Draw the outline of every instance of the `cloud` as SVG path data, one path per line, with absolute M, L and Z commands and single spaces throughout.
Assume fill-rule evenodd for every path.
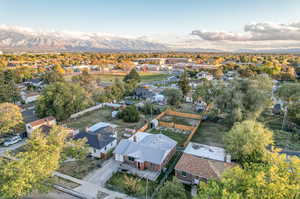
M 300 41 L 300 22 L 295 22 L 286 24 L 282 24 L 268 23 L 257 23 L 249 24 L 244 26 L 244 32 L 238 33 L 229 32 L 223 31 L 215 31 L 211 32 L 200 30 L 196 30 L 192 31 L 191 35 L 196 35 L 204 40 L 213 41 L 270 41 L 274 41 L 293 40 Z

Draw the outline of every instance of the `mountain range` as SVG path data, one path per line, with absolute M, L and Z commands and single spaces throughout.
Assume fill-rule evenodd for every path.
M 135 37 L 125 37 L 106 34 L 68 31 L 37 31 L 30 29 L 21 27 L 1 25 L 0 28 L 0 51 L 9 52 L 46 52 L 48 51 L 53 52 L 72 51 L 76 52 L 80 51 L 84 52 L 88 51 L 103 52 L 127 51 L 142 52 L 165 51 L 196 52 L 211 52 L 216 53 L 225 52 L 229 50 L 218 49 L 213 46 L 208 48 L 203 45 L 203 41 L 196 36 L 192 35 L 163 35 L 165 36 L 158 35 Z M 229 52 L 246 53 L 300 53 L 300 48 L 251 49 L 242 49 L 232 50 Z

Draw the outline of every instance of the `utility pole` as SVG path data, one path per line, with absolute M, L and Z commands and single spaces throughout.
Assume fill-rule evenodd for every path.
M 146 199 L 148 198 L 147 192 L 148 190 L 148 178 L 146 178 Z

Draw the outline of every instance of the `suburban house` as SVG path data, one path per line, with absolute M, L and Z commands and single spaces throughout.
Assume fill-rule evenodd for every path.
M 149 98 L 148 99 L 154 98 L 153 97 L 157 94 L 149 89 L 150 88 L 144 87 L 139 87 L 135 89 L 134 93 L 135 97 L 145 99 Z
M 23 83 L 27 86 L 32 86 L 40 88 L 42 88 L 44 84 L 43 80 L 40 78 L 34 78 L 36 79 L 32 79 L 25 82 Z
M 153 134 L 142 132 L 138 132 L 128 139 L 123 139 L 118 145 L 114 151 L 114 155 L 116 160 L 123 163 L 131 166 L 140 170 L 145 170 L 147 169 L 153 171 L 161 171 L 175 153 L 176 149 L 177 142 L 166 136 L 162 134 Z
M 116 147 L 117 143 L 117 137 L 115 129 L 117 126 L 112 124 L 103 122 L 99 122 L 99 123 L 85 129 L 86 130 L 80 132 L 74 136 L 74 139 L 80 139 L 85 138 L 87 139 L 87 143 L 89 146 L 89 150 L 92 156 L 98 158 L 106 159 L 108 157 L 108 153 L 114 148 Z
M 25 125 L 26 127 L 27 136 L 30 137 L 33 131 L 39 128 L 41 128 L 46 131 L 47 131 L 48 127 L 50 127 L 54 125 L 56 125 L 56 120 L 53 116 L 49 116 L 49 117 L 44 118 L 28 123 Z
M 31 92 L 29 93 L 21 92 L 21 96 L 22 100 L 25 100 L 23 101 L 27 104 L 38 100 L 38 97 L 41 95 L 37 92 Z
M 225 152 L 224 148 L 210 146 L 196 143 L 190 142 L 186 148 L 183 154 L 178 162 L 175 167 L 175 176 L 184 183 L 189 184 L 199 184 L 200 181 L 206 181 L 210 179 L 214 179 L 218 180 L 221 176 L 225 169 L 230 168 L 236 165 L 235 163 L 231 163 L 231 156 Z
M 207 72 L 203 71 L 200 72 L 195 76 L 199 79 L 213 80 L 213 75 Z
M 193 92 L 189 92 L 185 95 L 184 99 L 185 97 L 185 102 L 190 103 L 194 102 L 193 101 Z

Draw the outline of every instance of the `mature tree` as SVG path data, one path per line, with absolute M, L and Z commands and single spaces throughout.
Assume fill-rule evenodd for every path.
M 281 86 L 280 86 L 276 92 L 277 96 L 283 100 L 284 101 L 285 111 L 284 117 L 282 125 L 282 128 L 284 128 L 287 117 L 289 114 L 289 108 L 292 107 L 292 108 L 295 107 L 294 103 L 299 102 L 300 98 L 300 83 L 286 83 Z
M 227 116 L 227 120 L 233 124 L 234 122 L 238 121 L 242 121 L 248 119 L 255 119 L 260 116 L 261 113 L 271 105 L 272 86 L 273 86 L 272 80 L 268 77 L 264 75 L 260 75 L 249 79 L 238 79 L 228 82 L 225 87 L 219 90 L 220 92 L 216 98 L 215 103 L 215 108 Z
M 236 160 L 240 162 L 258 162 L 266 160 L 268 155 L 267 146 L 273 144 L 272 132 L 264 127 L 262 124 L 254 121 L 247 120 L 240 123 L 236 123 L 228 133 L 224 137 L 226 149 L 232 156 Z
M 141 111 L 145 114 L 150 115 L 151 113 L 151 115 L 155 114 L 159 114 L 161 112 L 159 108 L 154 106 L 155 105 L 149 102 L 146 102 L 142 108 L 141 107 Z
M 81 139 L 75 140 L 68 140 L 65 144 L 62 155 L 62 160 L 66 159 L 67 157 L 71 157 L 76 159 L 79 160 L 84 160 L 89 152 L 89 149 L 87 143 L 86 145 L 87 139 L 85 138 Z
M 54 126 L 47 136 L 39 130 L 34 131 L 32 138 L 28 140 L 27 144 L 25 145 L 26 151 L 18 153 L 15 157 L 10 160 L 4 159 L 0 159 L 0 198 L 20 198 L 31 193 L 33 191 L 47 191 L 51 177 L 54 171 L 59 168 L 60 157 L 63 152 L 68 134 L 68 131 L 62 127 Z
M 216 79 L 221 79 L 222 78 L 224 74 L 221 68 L 218 68 L 218 69 L 214 71 L 214 75 Z
M 5 159 L 0 159 L 0 198 L 20 198 L 34 191 L 48 191 L 52 175 L 55 170 L 59 168 L 59 164 L 66 147 L 76 147 L 74 154 L 85 150 L 83 141 L 78 147 L 77 143 L 69 143 L 66 138 L 69 136 L 68 130 L 59 126 L 54 126 L 47 136 L 39 130 L 34 131 L 33 136 L 29 140 L 25 146 L 26 151 L 18 153 L 15 158 L 9 161 Z
M 138 122 L 140 118 L 140 115 L 137 109 L 134 105 L 129 105 L 131 106 L 127 106 L 125 109 L 118 113 L 118 117 L 123 119 L 124 122 Z
M 123 81 L 127 83 L 133 80 L 133 81 L 138 82 L 142 81 L 141 80 L 141 77 L 140 76 L 137 72 L 135 68 L 134 68 L 124 77 Z
M 72 81 L 76 83 L 79 83 L 81 87 L 85 88 L 87 91 L 91 92 L 95 89 L 96 83 L 95 78 L 90 74 L 89 74 L 87 70 L 84 70 L 80 75 L 74 76 L 72 77 Z
M 295 102 L 297 103 L 293 103 L 288 106 L 288 117 L 291 121 L 296 123 L 296 124 L 300 126 L 300 102 Z
M 300 169 L 300 160 L 296 157 L 290 157 L 288 162 L 286 160 L 286 156 L 275 153 L 271 153 L 269 157 L 270 161 L 269 164 L 250 164 L 244 165 L 244 169 L 238 166 L 228 170 L 224 173 L 220 182 L 214 181 L 210 181 L 207 183 L 201 182 L 196 199 L 208 198 L 245 199 L 280 199 L 293 198 L 295 199 L 300 197 L 300 177 L 299 173 Z
M 167 100 L 168 104 L 169 104 L 173 106 L 179 106 L 181 102 L 183 95 L 181 91 L 182 90 L 172 88 L 168 88 L 164 90 L 163 93 L 167 98 Z
M 58 73 L 62 75 L 65 74 L 65 71 L 61 65 L 56 64 L 55 66 L 54 64 L 53 70 Z
M 65 81 L 63 75 L 55 71 L 48 71 L 50 72 L 46 72 L 43 76 L 44 82 L 47 84 L 58 82 L 63 82 Z
M 20 101 L 20 94 L 19 90 L 16 85 L 13 77 L 9 78 L 7 74 L 7 73 L 0 72 L 0 103 L 3 102 L 9 102 L 16 103 L 19 99 Z
M 8 103 L 1 103 L 0 106 L 0 135 L 11 133 L 15 130 L 21 127 L 23 123 L 23 119 L 22 114 L 19 107 L 16 105 Z
M 178 85 L 181 90 L 183 94 L 184 95 L 185 95 L 191 90 L 191 86 L 188 84 L 190 83 L 188 75 L 186 71 L 180 76 L 179 82 L 178 80 Z
M 203 101 L 207 103 L 208 104 L 213 104 L 216 99 L 216 98 L 220 93 L 221 87 L 222 89 L 222 84 L 218 83 L 220 82 L 204 80 L 201 84 L 197 86 L 196 90 L 193 93 L 193 101 L 195 102 L 199 101 Z
M 160 199 L 165 199 L 169 198 L 176 199 L 186 199 L 187 197 L 185 193 L 185 190 L 182 183 L 175 177 L 173 177 L 172 181 L 167 181 L 160 190 L 157 195 L 157 198 Z
M 68 118 L 72 114 L 80 111 L 86 108 L 91 104 L 91 100 L 87 96 L 87 92 L 77 84 L 57 82 L 46 86 L 37 102 L 36 108 L 37 112 L 40 117 L 51 116 L 55 116 L 59 120 L 63 120 Z

